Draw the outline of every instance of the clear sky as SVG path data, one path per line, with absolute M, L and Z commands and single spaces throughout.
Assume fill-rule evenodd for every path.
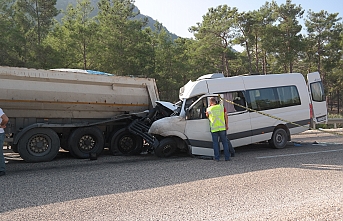
M 149 16 L 163 24 L 169 31 L 181 37 L 190 38 L 194 36 L 188 31 L 189 27 L 196 25 L 197 22 L 202 22 L 202 16 L 206 14 L 209 8 L 213 7 L 214 8 L 220 5 L 224 5 L 225 4 L 231 7 L 236 7 L 239 12 L 256 10 L 265 4 L 266 0 L 189 0 L 135 0 L 135 4 L 142 14 Z M 305 14 L 310 9 L 315 12 L 318 12 L 324 10 L 330 13 L 339 13 L 339 17 L 343 17 L 343 0 L 292 0 L 292 4 L 300 5 L 305 10 Z M 280 5 L 286 3 L 286 0 L 275 0 Z M 272 2 L 271 0 L 267 2 Z

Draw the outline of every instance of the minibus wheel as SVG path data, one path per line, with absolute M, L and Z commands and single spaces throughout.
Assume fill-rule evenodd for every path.
M 287 138 L 287 132 L 282 128 L 277 128 L 273 133 L 272 137 L 269 143 L 270 143 L 271 146 L 277 149 L 281 149 L 285 147 L 287 144 L 288 139 Z
M 172 156 L 175 152 L 177 148 L 177 144 L 173 138 L 165 138 L 161 140 L 158 146 L 154 148 L 154 152 L 156 156 L 161 157 L 168 157 Z

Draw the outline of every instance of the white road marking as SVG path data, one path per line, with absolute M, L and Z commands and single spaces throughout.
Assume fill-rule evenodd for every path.
M 321 169 L 330 170 L 343 170 L 343 166 L 339 165 L 331 165 L 315 164 L 303 164 L 304 167 L 309 168 Z
M 303 155 L 314 154 L 321 153 L 334 152 L 343 151 L 343 149 L 338 149 L 334 150 L 328 150 L 324 151 L 308 152 L 302 153 L 290 154 L 278 155 L 270 156 L 256 157 L 256 159 L 261 159 L 274 158 L 281 157 L 296 156 Z

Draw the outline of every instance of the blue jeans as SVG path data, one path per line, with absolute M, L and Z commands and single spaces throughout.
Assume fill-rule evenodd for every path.
M 235 152 L 235 151 L 232 145 L 230 140 L 227 138 L 229 150 L 230 154 L 234 154 Z
M 220 155 L 219 138 L 220 138 L 223 145 L 225 160 L 229 160 L 230 159 L 230 155 L 229 151 L 227 135 L 226 134 L 226 130 L 222 131 L 214 132 L 211 132 L 213 144 L 214 154 L 214 159 L 219 161 Z
M 0 172 L 5 172 L 5 161 L 3 151 L 3 145 L 5 137 L 5 133 L 0 133 Z

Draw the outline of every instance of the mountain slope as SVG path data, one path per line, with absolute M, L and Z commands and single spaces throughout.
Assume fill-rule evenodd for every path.
M 61 10 L 61 12 L 65 11 L 68 5 L 71 4 L 75 6 L 77 1 L 78 0 L 57 0 L 56 7 L 59 10 Z M 140 19 L 146 17 L 148 21 L 147 27 L 149 27 L 153 30 L 155 30 L 154 24 L 156 23 L 156 20 L 146 15 L 140 14 L 137 17 L 137 19 Z M 94 8 L 92 15 L 93 16 L 97 15 L 98 11 L 98 9 L 97 5 L 99 1 L 100 0 L 90 0 L 91 2 L 91 4 Z M 173 40 L 177 39 L 178 37 L 178 36 L 174 34 L 169 32 L 167 28 L 163 26 L 163 27 L 171 36 Z M 57 17 L 58 21 L 59 20 L 63 17 L 63 13 L 60 13 Z M 133 9 L 137 12 L 139 10 L 135 5 L 135 9 Z

